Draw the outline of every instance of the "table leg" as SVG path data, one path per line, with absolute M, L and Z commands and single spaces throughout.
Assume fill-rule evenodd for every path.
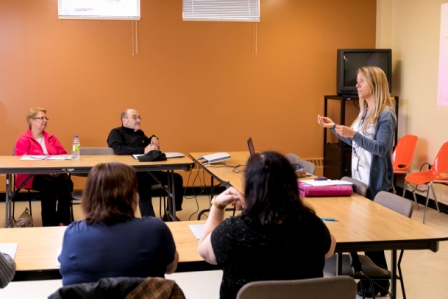
M 211 189 L 210 194 L 210 198 L 212 199 L 214 195 L 214 178 L 215 177 L 211 176 L 211 184 L 210 191 Z
M 343 254 L 341 252 L 337 252 L 336 255 L 336 276 L 340 276 L 342 272 L 342 260 Z
M 176 211 L 175 196 L 175 192 L 176 192 L 175 188 L 174 175 L 174 170 L 168 170 L 169 179 L 168 177 L 169 183 L 168 185 L 169 187 L 171 182 L 170 192 L 171 194 L 171 212 L 173 221 L 176 221 Z
M 11 210 L 10 212 L 11 208 L 10 205 L 11 205 L 10 201 L 11 191 L 11 174 L 6 174 L 6 182 L 5 201 L 5 228 L 7 228 L 8 227 L 10 223 L 10 219 L 11 215 L 10 216 Z
M 390 297 L 391 299 L 395 299 L 396 297 L 396 289 L 397 271 L 397 250 L 391 250 L 391 293 Z

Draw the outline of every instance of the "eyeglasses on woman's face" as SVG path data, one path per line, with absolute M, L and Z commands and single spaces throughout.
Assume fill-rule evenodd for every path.
M 42 117 L 36 117 L 32 119 L 37 120 L 44 120 L 48 121 L 50 119 L 44 116 L 40 116 Z

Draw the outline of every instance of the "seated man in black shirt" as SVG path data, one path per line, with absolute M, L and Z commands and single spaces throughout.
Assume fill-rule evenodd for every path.
M 122 126 L 111 130 L 107 140 L 108 146 L 113 149 L 115 154 L 120 155 L 145 154 L 152 150 L 160 150 L 158 137 L 154 135 L 148 138 L 140 128 L 140 123 L 141 119 L 139 113 L 133 109 L 127 109 L 121 113 Z M 151 199 L 151 185 L 158 184 L 148 172 L 137 172 L 139 200 L 139 206 L 142 217 L 147 216 L 155 216 Z M 176 173 L 174 174 L 175 196 L 175 205 L 176 211 L 182 210 L 183 192 L 183 177 Z M 158 171 L 153 173 L 162 184 L 166 184 L 168 177 L 166 172 Z

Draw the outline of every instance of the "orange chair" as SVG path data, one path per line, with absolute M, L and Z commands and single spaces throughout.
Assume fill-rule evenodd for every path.
M 415 196 L 415 192 L 419 185 L 423 184 L 428 185 L 427 190 L 426 201 L 423 220 L 423 223 L 425 223 L 426 214 L 429 200 L 429 192 L 431 188 L 433 194 L 437 209 L 440 212 L 436 195 L 433 188 L 433 184 L 437 183 L 446 184 L 448 185 L 448 142 L 445 142 L 440 149 L 430 170 L 408 174 L 405 179 L 404 191 L 403 196 L 406 190 L 406 187 L 411 184 L 415 184 L 415 187 L 411 186 L 413 188 L 413 192 L 414 200 L 416 200 Z
M 394 174 L 404 175 L 403 174 L 407 175 L 411 166 L 415 151 L 418 139 L 418 137 L 414 135 L 404 135 L 398 142 L 394 150 L 392 157 L 392 162 Z M 393 184 L 393 192 L 396 193 L 395 187 Z M 417 207 L 418 209 L 418 202 Z

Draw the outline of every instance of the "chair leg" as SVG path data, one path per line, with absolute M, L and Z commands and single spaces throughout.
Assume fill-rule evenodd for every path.
M 163 188 L 164 188 L 162 185 L 161 189 L 159 189 L 160 194 L 159 197 L 159 212 L 160 218 L 163 218 L 162 211 L 162 202 L 163 204 L 163 211 L 165 215 L 166 213 L 166 197 L 164 192 L 165 192 Z
M 28 196 L 29 206 L 30 216 L 32 216 L 32 210 L 31 206 L 32 208 L 31 199 L 32 199 L 30 189 L 28 189 L 28 194 L 27 192 Z
M 29 206 L 30 216 L 32 216 L 32 207 L 31 196 L 28 201 L 29 201 Z
M 415 201 L 417 205 L 417 209 L 419 209 L 419 205 L 417 199 L 416 200 L 415 189 L 412 193 L 414 200 Z
M 395 195 L 397 193 L 395 187 L 393 183 L 392 186 L 392 190 Z
M 440 214 L 440 210 L 438 205 L 438 201 L 436 197 L 436 194 L 433 187 L 433 183 L 431 182 L 428 187 L 428 188 L 430 187 L 432 191 L 436 205 L 438 211 Z
M 429 201 L 429 192 L 430 188 L 428 187 L 426 199 L 425 207 L 424 211 L 423 224 L 425 224 L 426 215 Z
M 373 282 L 370 282 L 371 289 L 372 297 L 374 299 L 376 298 L 376 294 L 374 293 L 376 293 L 374 289 L 374 285 Z
M 163 217 L 161 213 L 162 213 L 162 198 L 160 195 L 159 200 L 159 213 L 161 219 Z
M 417 206 L 417 209 L 419 209 L 419 204 L 416 198 L 415 193 L 415 189 L 417 189 L 418 185 L 417 185 L 412 192 L 413 197 L 415 202 Z M 402 197 L 405 198 L 405 193 L 406 195 L 407 186 L 409 185 L 406 181 L 403 188 L 403 193 Z
M 401 261 L 403 256 L 404 250 L 401 250 L 400 255 L 399 257 L 397 266 L 399 274 L 400 280 L 402 291 L 403 299 L 406 299 L 405 289 L 404 286 L 404 282 L 402 273 L 401 268 Z
M 70 206 L 70 222 L 73 222 L 74 220 L 74 215 L 73 206 L 73 202 L 71 199 Z

